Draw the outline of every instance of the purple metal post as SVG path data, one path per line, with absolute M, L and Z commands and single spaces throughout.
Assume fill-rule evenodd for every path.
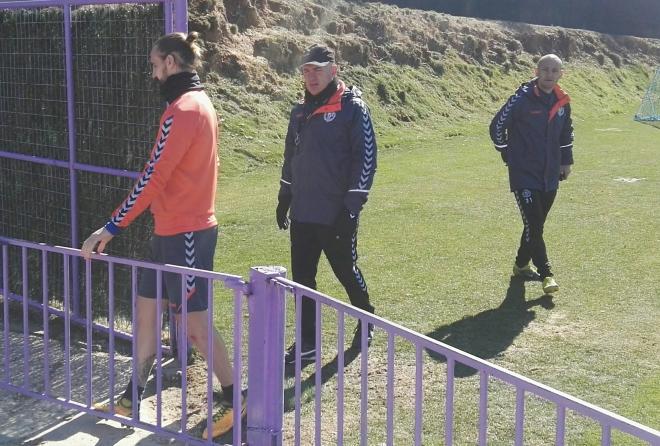
M 179 32 L 188 33 L 188 21 L 187 0 L 174 0 L 174 31 Z
M 50 375 L 49 352 L 49 300 L 48 271 L 47 252 L 42 250 L 42 310 L 43 320 L 44 364 L 44 394 L 49 395 L 51 392 Z
M 243 369 L 242 350 L 243 332 L 242 319 L 243 297 L 248 292 L 235 287 L 234 292 L 234 331 L 233 350 L 234 360 L 233 381 L 235 390 L 233 393 L 233 408 L 241 407 L 241 392 L 236 392 L 242 387 L 242 375 Z M 233 440 L 233 444 L 242 444 L 242 436 L 241 417 L 234 417 Z
M 70 341 L 70 325 L 71 312 L 70 303 L 70 256 L 66 254 L 63 255 L 64 275 L 64 326 L 65 331 L 64 335 L 65 339 L 65 355 L 64 359 L 65 365 L 65 395 L 64 399 L 67 401 L 71 401 L 71 384 Z
M 415 423 L 414 442 L 415 446 L 421 446 L 422 442 L 422 421 L 423 413 L 422 409 L 423 395 L 423 363 L 422 346 L 418 343 L 416 346 L 416 357 L 415 396 Z
M 601 446 L 610 446 L 611 444 L 611 429 L 610 425 L 602 424 L 601 429 Z
M 136 329 L 137 323 L 137 267 L 132 265 L 131 272 L 131 297 L 132 317 L 131 326 L 134 333 L 132 340 L 132 395 L 137 395 L 137 386 L 138 382 L 137 377 L 137 370 L 138 366 L 137 361 L 137 343 L 140 336 Z M 139 420 L 139 408 L 136 408 L 137 410 L 132 411 L 132 420 L 135 421 Z M 111 401 L 111 408 L 113 407 L 114 401 Z
M 162 3 L 165 25 L 165 33 L 168 34 L 173 32 L 172 4 L 171 0 L 164 0 Z
M 488 374 L 482 370 L 480 372 L 480 387 L 479 420 L 479 434 L 478 441 L 479 446 L 486 446 L 487 444 L 488 409 L 488 387 L 489 381 Z
M 565 417 L 566 413 L 565 408 L 561 405 L 557 405 L 556 411 L 557 415 L 557 424 L 555 442 L 555 446 L 564 446 L 565 438 Z
M 162 270 L 156 270 L 156 322 L 155 326 L 156 352 L 156 424 L 159 429 L 162 425 L 162 349 L 161 345 L 162 333 Z M 142 330 L 150 328 L 148 327 L 141 327 Z M 184 405 L 182 405 L 182 410 L 185 410 Z M 183 373 L 185 376 L 185 369 Z
M 181 405 L 182 409 L 181 418 L 181 432 L 186 433 L 187 415 L 187 357 L 188 335 L 188 328 L 187 291 L 186 289 L 187 275 L 182 273 L 181 276 L 181 288 L 180 293 L 182 305 L 181 303 L 180 323 L 181 327 L 180 336 L 178 336 L 179 347 L 178 351 L 180 360 L 182 376 L 181 387 Z
M 206 426 L 207 432 L 212 432 L 213 396 L 214 357 L 213 352 L 214 348 L 215 333 L 213 321 L 213 308 L 214 298 L 213 287 L 214 281 L 208 279 L 207 286 L 208 305 L 207 318 L 207 330 L 209 334 L 206 356 L 207 360 L 207 419 Z M 212 441 L 212 435 L 209 435 L 207 439 L 210 444 Z
M 108 262 L 108 295 L 109 301 L 108 305 L 109 345 L 109 397 L 111 402 L 113 402 L 115 398 L 114 392 L 115 380 L 115 338 L 114 334 L 115 324 L 115 306 L 114 283 L 114 262 Z
M 343 444 L 344 418 L 344 345 L 345 323 L 345 313 L 342 311 L 338 311 L 338 334 L 337 348 L 338 354 L 337 383 L 337 444 Z
M 394 430 L 394 355 L 395 351 L 394 334 L 389 331 L 388 336 L 387 382 L 387 446 L 393 446 L 394 442 L 393 434 Z
M 361 398 L 361 419 L 360 423 L 361 429 L 361 434 L 360 445 L 365 446 L 368 444 L 368 377 L 368 346 L 367 341 L 368 329 L 361 329 L 361 380 L 361 390 L 360 394 Z M 368 327 L 368 322 L 361 318 L 358 322 L 359 326 Z M 317 303 L 317 308 L 320 307 Z
M 75 108 L 74 86 L 72 34 L 71 13 L 71 5 L 63 5 L 64 19 L 65 61 L 67 104 L 67 124 L 69 156 L 68 164 L 70 189 L 71 247 L 79 247 L 78 235 L 77 174 L 75 167 L 76 157 L 76 141 Z M 75 316 L 79 316 L 79 304 L 78 281 L 79 273 L 78 269 L 79 263 L 78 257 L 72 258 L 73 290 L 73 312 Z
M 294 288 L 295 308 L 295 376 L 294 384 L 295 402 L 294 427 L 294 437 L 296 446 L 300 446 L 301 442 L 301 431 L 300 427 L 301 423 L 301 365 L 302 323 L 302 291 Z
M 447 382 L 446 387 L 445 416 L 445 446 L 451 446 L 453 443 L 454 408 L 454 380 L 455 360 L 453 357 L 447 356 Z
M 525 391 L 521 388 L 517 388 L 516 397 L 516 406 L 515 429 L 515 446 L 523 446 L 524 419 L 525 405 Z
M 10 355 L 9 332 L 9 273 L 9 265 L 8 246 L 2 243 L 3 273 L 3 313 L 4 319 L 3 323 L 4 339 L 4 380 L 6 383 L 10 383 Z
M 315 365 L 315 429 L 315 445 L 321 445 L 321 416 L 322 392 L 321 377 L 322 373 L 321 356 L 322 350 L 321 337 L 322 330 L 321 305 L 316 304 L 315 309 Z
M 86 368 L 87 375 L 86 377 L 87 385 L 86 404 L 88 408 L 92 406 L 92 376 L 93 371 L 92 364 L 92 283 L 91 260 L 85 260 L 85 293 L 86 327 L 87 348 L 86 357 Z M 73 263 L 79 263 L 76 258 Z
M 28 272 L 27 251 L 27 247 L 22 247 L 21 251 L 22 259 L 22 287 L 23 335 L 23 365 L 24 385 L 25 389 L 30 387 L 30 354 L 29 331 L 29 308 L 28 310 L 29 293 L 28 280 L 29 282 Z
M 284 366 L 283 358 L 284 344 L 285 312 L 284 288 L 274 283 L 273 279 L 277 277 L 285 277 L 286 269 L 279 267 L 253 267 L 250 271 L 250 294 L 248 300 L 249 322 L 248 371 L 248 383 L 250 394 L 250 407 L 248 413 L 247 444 L 281 446 L 282 444 L 283 409 L 284 405 L 283 392 Z M 234 326 L 238 327 L 242 323 L 240 319 L 235 319 Z M 234 351 L 239 350 L 240 345 L 234 345 Z

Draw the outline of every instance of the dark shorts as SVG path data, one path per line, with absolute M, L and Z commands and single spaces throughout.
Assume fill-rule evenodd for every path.
M 157 263 L 164 263 L 206 270 L 212 270 L 218 231 L 216 227 L 199 231 L 179 234 L 172 236 L 163 236 L 153 235 L 150 244 L 150 260 Z M 182 313 L 182 294 L 187 299 L 187 312 L 202 311 L 208 309 L 208 279 L 183 274 L 186 288 L 182 290 L 181 280 L 182 274 L 162 272 L 162 299 L 169 299 L 169 304 L 178 313 Z M 138 289 L 138 294 L 143 297 L 157 299 L 157 269 L 141 268 Z

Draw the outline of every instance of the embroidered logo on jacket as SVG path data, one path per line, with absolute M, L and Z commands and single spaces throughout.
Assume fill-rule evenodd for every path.
M 324 113 L 324 121 L 327 123 L 332 122 L 336 117 L 336 113 L 334 112 L 327 112 L 329 113 Z
M 563 116 L 565 112 L 564 107 L 560 107 L 557 113 L 557 114 L 559 117 Z

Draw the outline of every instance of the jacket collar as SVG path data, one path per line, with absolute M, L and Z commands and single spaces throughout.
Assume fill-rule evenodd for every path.
M 341 111 L 342 106 L 341 99 L 343 95 L 346 90 L 346 87 L 343 81 L 338 80 L 337 85 L 337 89 L 335 93 L 331 96 L 325 104 L 315 110 L 310 116 L 311 117 L 315 115 L 333 112 L 337 112 Z
M 555 85 L 553 89 L 553 93 L 557 99 L 550 110 L 548 117 L 548 121 L 551 121 L 557 113 L 560 108 L 564 106 L 570 102 L 570 97 L 566 92 L 561 89 L 559 85 Z M 540 96 L 540 92 L 538 86 L 534 80 L 533 85 L 533 94 L 538 97 Z

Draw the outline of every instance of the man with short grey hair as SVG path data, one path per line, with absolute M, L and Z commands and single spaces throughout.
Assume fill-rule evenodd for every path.
M 373 313 L 365 280 L 357 264 L 357 236 L 359 216 L 368 197 L 376 169 L 376 142 L 369 111 L 357 87 L 347 87 L 338 77 L 334 51 L 326 46 L 317 45 L 308 49 L 300 67 L 305 86 L 304 100 L 292 109 L 286 139 L 276 218 L 279 229 L 287 229 L 289 225 L 288 212 L 291 220 L 291 259 L 293 280 L 316 290 L 316 275 L 321 253 L 325 254 L 336 276 L 344 287 L 353 306 Z M 316 350 L 315 303 L 312 299 L 302 297 L 302 342 L 300 348 L 302 362 L 310 362 L 314 360 Z M 295 344 L 288 349 L 284 359 L 288 365 L 295 361 Z M 373 324 L 367 324 L 367 338 L 370 343 L 373 336 Z M 362 328 L 358 323 L 355 340 L 359 339 Z

